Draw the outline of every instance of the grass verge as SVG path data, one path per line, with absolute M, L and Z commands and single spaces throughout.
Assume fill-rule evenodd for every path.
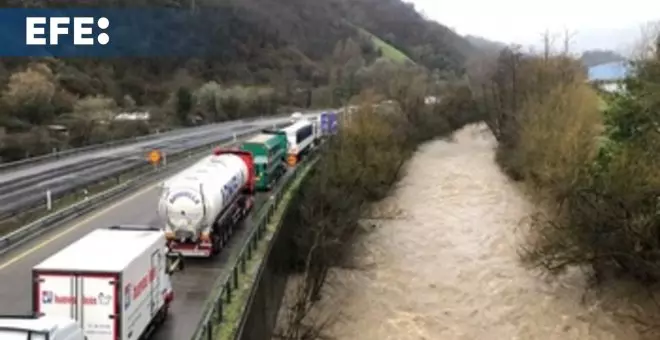
M 283 221 L 283 217 L 291 202 L 293 194 L 311 168 L 311 164 L 306 167 L 295 179 L 282 197 L 281 202 L 275 211 L 272 222 L 267 225 L 265 237 L 258 244 L 253 254 L 252 259 L 246 262 L 246 269 L 245 273 L 239 273 L 239 287 L 235 290 L 231 303 L 225 305 L 224 310 L 224 317 L 222 322 L 218 323 L 214 329 L 213 339 L 224 340 L 233 339 L 234 334 L 237 330 L 239 320 L 245 310 L 252 286 L 257 278 L 257 274 L 262 263 L 265 259 L 264 256 L 273 237 Z

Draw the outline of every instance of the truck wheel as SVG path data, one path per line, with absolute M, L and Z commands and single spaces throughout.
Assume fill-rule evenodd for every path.
M 212 238 L 212 243 L 213 247 L 212 251 L 212 255 L 216 255 L 219 253 L 222 246 L 221 238 L 217 235 L 213 235 Z
M 166 320 L 169 314 L 169 305 L 166 305 L 162 307 L 157 318 L 158 318 L 157 321 L 159 323 L 164 323 Z

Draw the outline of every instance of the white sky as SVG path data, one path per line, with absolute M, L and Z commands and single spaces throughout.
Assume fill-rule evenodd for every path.
M 576 33 L 576 49 L 593 48 L 606 48 L 617 49 L 639 34 L 644 23 L 660 19 L 660 0 L 554 0 L 550 1 L 522 0 L 405 0 L 415 4 L 415 7 L 429 18 L 452 28 L 462 35 L 471 34 L 506 43 L 517 43 L 526 45 L 539 43 L 541 34 L 547 29 L 556 32 L 562 32 L 565 28 Z

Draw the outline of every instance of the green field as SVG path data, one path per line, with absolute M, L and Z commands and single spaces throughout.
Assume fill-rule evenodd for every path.
M 403 63 L 407 61 L 415 63 L 407 55 L 402 52 L 371 33 L 362 28 L 356 27 L 360 33 L 368 37 L 373 43 L 375 47 L 381 50 L 383 56 L 394 61 Z

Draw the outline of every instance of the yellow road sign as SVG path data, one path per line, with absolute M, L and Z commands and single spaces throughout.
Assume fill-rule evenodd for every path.
M 288 156 L 287 161 L 290 167 L 291 166 L 295 166 L 297 162 L 297 158 L 295 154 L 294 156 L 293 154 Z
M 161 152 L 158 150 L 153 150 L 149 153 L 148 158 L 149 162 L 153 164 L 157 164 L 161 161 L 162 157 Z

